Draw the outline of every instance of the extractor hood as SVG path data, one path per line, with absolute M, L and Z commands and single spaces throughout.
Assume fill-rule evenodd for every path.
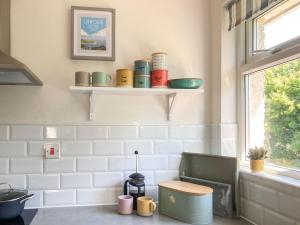
M 43 84 L 41 80 L 23 63 L 10 56 L 10 0 L 0 0 L 0 85 L 23 85 L 42 86 Z

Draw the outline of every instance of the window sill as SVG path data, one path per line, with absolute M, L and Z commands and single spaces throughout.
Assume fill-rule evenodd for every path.
M 291 179 L 291 178 L 297 180 L 300 184 L 300 171 L 294 170 L 276 166 L 268 164 L 265 164 L 265 169 L 263 172 L 255 173 L 251 173 L 254 174 L 266 174 L 284 178 Z M 251 172 L 250 170 L 250 166 L 249 161 L 243 161 L 241 164 L 241 168 L 247 171 Z
M 245 162 L 241 164 L 240 171 L 240 177 L 243 179 L 249 180 L 260 185 L 269 187 L 270 188 L 278 190 L 278 191 L 288 193 L 288 194 L 300 197 L 300 176 L 299 172 L 280 168 L 272 166 L 266 165 L 265 167 L 265 171 L 261 172 L 251 172 L 250 170 L 249 163 Z M 283 171 L 285 174 L 287 171 L 291 173 L 291 172 L 296 176 L 290 177 L 292 176 L 283 175 Z

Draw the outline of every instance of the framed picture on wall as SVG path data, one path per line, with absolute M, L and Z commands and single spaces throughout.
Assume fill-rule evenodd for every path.
M 72 17 L 71 21 L 72 25 L 72 42 L 71 50 L 72 48 L 71 57 L 72 59 L 83 60 L 92 60 L 115 61 L 115 9 L 105 8 L 96 8 L 88 7 L 72 6 L 71 9 L 72 13 Z

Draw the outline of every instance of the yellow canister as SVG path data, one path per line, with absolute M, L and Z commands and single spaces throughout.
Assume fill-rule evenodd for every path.
M 117 71 L 117 87 L 132 88 L 133 88 L 133 82 L 134 78 L 133 71 L 128 69 L 120 69 L 118 70 Z

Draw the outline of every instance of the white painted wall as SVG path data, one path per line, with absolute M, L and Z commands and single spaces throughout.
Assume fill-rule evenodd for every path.
M 157 196 L 157 183 L 162 180 L 176 179 L 181 152 L 186 151 L 210 153 L 210 49 L 211 45 L 210 34 L 210 0 L 126 0 L 28 0 L 24 1 L 12 0 L 11 37 L 12 55 L 28 65 L 44 82 L 43 87 L 0 86 L 0 181 L 10 183 L 15 187 L 27 188 L 37 196 L 29 202 L 26 207 L 36 207 L 70 205 L 110 204 L 116 202 L 116 195 L 121 194 L 121 185 L 134 168 L 132 153 L 136 148 L 141 152 L 140 169 L 146 177 L 148 195 Z M 94 122 L 88 121 L 88 96 L 72 94 L 68 89 L 74 82 L 74 73 L 79 70 L 90 71 L 103 71 L 115 76 L 115 69 L 127 67 L 132 68 L 134 60 L 150 56 L 154 51 L 164 51 L 169 53 L 170 78 L 189 77 L 202 77 L 205 82 L 205 94 L 193 97 L 178 97 L 173 122 L 168 123 L 166 112 L 166 99 L 159 97 L 97 96 L 97 115 Z M 70 9 L 72 5 L 111 8 L 116 8 L 116 62 L 111 62 L 70 60 L 70 22 L 71 14 Z M 62 158 L 58 160 L 45 160 L 42 145 L 46 142 L 61 143 Z M 49 136 L 48 129 L 56 131 Z
M 44 87 L 0 87 L 0 123 L 44 123 L 48 124 L 57 123 L 88 123 L 88 105 L 87 96 L 71 94 L 67 88 L 74 83 L 74 72 L 79 70 L 90 71 L 104 71 L 114 76 L 116 68 L 132 68 L 134 60 L 150 56 L 152 52 L 159 51 L 169 52 L 170 78 L 187 77 L 202 77 L 205 81 L 205 93 L 199 97 L 179 98 L 176 107 L 174 123 L 209 124 L 210 116 L 210 100 L 209 96 L 210 78 L 210 0 L 204 0 L 142 0 L 130 0 L 125 2 L 121 0 L 64 0 L 28 0 L 24 1 L 12 0 L 11 43 L 13 56 L 27 64 L 44 82 Z M 71 5 L 116 8 L 116 62 L 86 61 L 70 60 L 70 16 L 70 9 Z M 144 97 L 102 96 L 97 99 L 98 103 L 96 123 L 111 123 L 115 124 L 126 123 L 166 123 L 165 99 L 154 97 Z
M 223 7 L 224 1 L 216 0 L 211 0 L 211 13 L 212 17 L 211 22 L 211 35 L 212 39 L 211 44 L 211 118 L 211 140 L 211 151 L 213 154 L 222 155 L 236 156 L 237 148 L 237 136 L 238 132 L 237 115 L 237 100 L 236 93 L 237 95 L 236 74 L 236 54 L 235 31 L 227 32 L 226 16 L 226 12 Z

